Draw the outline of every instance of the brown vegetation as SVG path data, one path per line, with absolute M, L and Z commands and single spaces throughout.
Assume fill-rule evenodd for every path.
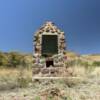
M 99 61 L 94 61 L 81 56 L 74 55 L 75 58 L 66 61 L 66 67 L 69 73 L 73 74 L 63 79 L 55 79 L 57 80 L 49 79 L 44 79 L 36 80 L 32 82 L 32 56 L 30 55 L 25 55 L 17 53 L 11 54 L 13 53 L 0 53 L 0 76 L 0 100 L 100 100 L 100 68 Z M 25 59 L 25 63 L 20 62 L 20 59 L 24 61 Z M 38 72 L 39 71 L 34 71 L 34 73 Z M 63 71 L 65 70 L 63 69 L 62 69 Z M 66 74 L 64 73 L 63 73 L 64 75 Z M 71 56 L 72 58 L 72 53 Z

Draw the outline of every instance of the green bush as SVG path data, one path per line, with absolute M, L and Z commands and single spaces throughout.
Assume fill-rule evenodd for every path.
M 95 66 L 100 66 L 100 61 L 94 61 L 92 65 Z
M 0 52 L 0 68 L 1 66 L 6 67 L 10 67 L 15 68 L 16 67 L 23 66 L 24 68 L 27 67 L 32 66 L 32 62 L 33 64 L 32 60 L 32 56 L 27 54 L 28 55 L 24 54 L 21 54 L 17 52 L 13 52 L 7 53 Z
M 0 66 L 7 66 L 9 62 L 8 63 L 8 58 L 7 57 L 4 53 L 0 52 Z
M 10 66 L 14 67 L 13 66 L 15 67 L 21 64 L 21 60 L 23 56 L 15 52 L 11 52 L 10 54 L 9 52 L 9 60 Z
M 41 100 L 39 96 L 36 96 L 34 100 Z

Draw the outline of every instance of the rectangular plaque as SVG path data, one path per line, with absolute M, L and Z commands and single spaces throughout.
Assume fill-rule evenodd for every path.
M 42 35 L 42 55 L 51 55 L 59 53 L 58 52 L 58 36 L 56 35 Z

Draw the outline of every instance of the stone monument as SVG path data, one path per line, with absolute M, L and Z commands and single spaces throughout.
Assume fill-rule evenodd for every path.
M 51 73 L 53 74 L 58 72 L 59 71 L 55 69 L 58 69 L 64 66 L 64 59 L 65 61 L 64 56 L 66 46 L 65 37 L 65 36 L 64 32 L 57 28 L 54 23 L 50 22 L 46 22 L 34 35 L 34 42 L 33 40 L 34 50 L 33 56 L 35 60 L 35 62 L 33 68 L 33 75 L 40 72 L 40 73 L 44 74 L 42 73 Z

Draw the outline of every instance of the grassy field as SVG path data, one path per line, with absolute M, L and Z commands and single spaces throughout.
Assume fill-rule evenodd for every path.
M 65 79 L 51 80 L 34 80 L 32 83 L 32 69 L 14 68 L 1 68 L 0 71 L 0 100 L 100 100 L 100 67 L 96 67 L 92 70 L 86 69 L 85 67 L 75 66 L 70 68 L 72 71 L 73 69 L 73 76 L 67 77 Z
M 32 70 L 31 66 L 33 65 L 33 60 L 31 55 L 23 55 L 15 52 L 7 53 L 0 53 L 0 100 L 100 100 L 100 56 L 95 54 L 96 55 L 79 55 L 69 51 L 70 52 L 66 52 L 66 54 L 68 58 L 66 62 L 65 61 L 66 67 L 69 73 L 71 72 L 72 74 L 62 79 L 48 79 L 32 80 Z

